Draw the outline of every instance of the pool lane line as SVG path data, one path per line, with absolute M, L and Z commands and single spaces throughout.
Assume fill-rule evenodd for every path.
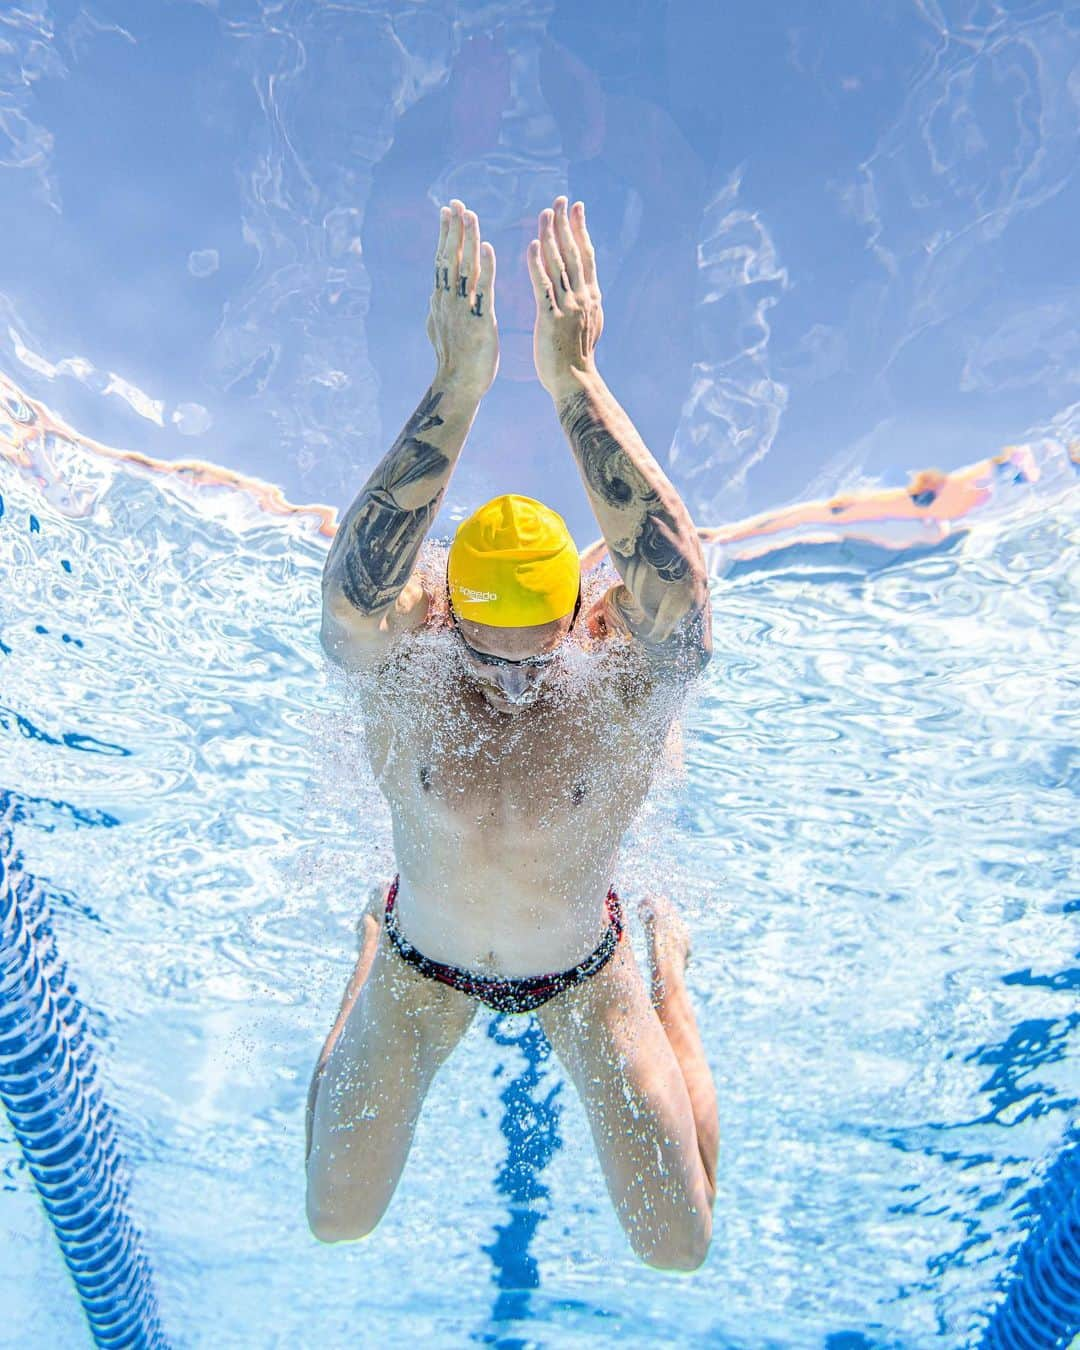
M 1074 1126 L 1042 1183 L 1026 1203 L 1039 1214 L 1035 1224 L 1020 1247 L 1005 1280 L 1003 1299 L 993 1311 L 980 1343 L 980 1350 L 1053 1350 L 1074 1344 L 1080 1332 L 1080 1127 Z
M 0 791 L 0 1097 L 55 1234 L 97 1347 L 137 1350 L 167 1350 L 168 1343 L 161 1329 L 151 1267 L 127 1205 L 128 1175 L 119 1148 L 112 1116 L 103 1098 L 94 1044 L 88 1032 L 86 1010 L 77 998 L 51 932 L 46 896 L 38 880 L 24 871 L 11 834 L 7 796 Z

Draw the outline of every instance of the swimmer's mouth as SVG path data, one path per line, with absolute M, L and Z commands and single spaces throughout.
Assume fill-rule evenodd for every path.
M 518 696 L 507 695 L 503 691 L 484 685 L 483 690 L 489 696 L 508 706 L 517 707 L 528 706 L 536 702 L 540 694 L 539 688 L 527 691 Z
M 529 706 L 536 702 L 542 692 L 541 683 L 537 682 L 517 695 L 509 694 L 501 688 L 486 682 L 479 682 L 482 690 L 488 697 L 510 707 L 524 707 Z

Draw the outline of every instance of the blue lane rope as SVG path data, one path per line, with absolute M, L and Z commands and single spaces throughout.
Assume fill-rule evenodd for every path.
M 134 1350 L 168 1350 L 159 1320 L 151 1270 L 127 1207 L 127 1181 L 111 1116 L 103 1100 L 85 1010 L 73 993 L 49 928 L 45 896 L 37 880 L 23 871 L 14 847 L 8 819 L 0 814 L 0 1096 L 57 1239 L 98 1347 L 130 1347 Z
M 1074 1128 L 1031 1203 L 1039 1218 L 1015 1258 L 1002 1301 L 994 1311 L 981 1342 L 981 1350 L 1056 1350 L 1069 1345 L 1080 1330 L 1080 1129 Z

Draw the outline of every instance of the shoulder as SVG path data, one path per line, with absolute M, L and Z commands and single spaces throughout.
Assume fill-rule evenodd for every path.
M 381 661 L 393 643 L 404 634 L 421 629 L 436 618 L 436 608 L 420 574 L 415 571 L 394 602 L 376 613 L 364 613 L 351 604 L 340 588 L 332 584 L 323 584 L 321 642 L 325 652 L 337 664 L 348 667 L 366 667 Z
M 711 608 L 706 584 L 697 599 L 691 598 L 674 604 L 657 617 L 649 617 L 623 582 L 617 582 L 588 610 L 587 621 L 589 634 L 601 640 L 619 637 L 632 640 L 658 675 L 666 671 L 673 677 L 679 674 L 692 678 L 704 669 L 712 655 Z

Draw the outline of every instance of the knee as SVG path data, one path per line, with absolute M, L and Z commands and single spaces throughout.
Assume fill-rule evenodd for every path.
M 711 1224 L 705 1226 L 689 1228 L 682 1231 L 669 1231 L 661 1236 L 652 1235 L 643 1241 L 641 1235 L 633 1243 L 637 1256 L 652 1268 L 665 1271 L 693 1272 L 700 1268 L 707 1258 L 711 1242 Z
M 708 1244 L 701 1248 L 656 1251 L 643 1257 L 646 1263 L 654 1269 L 668 1271 L 693 1272 L 700 1268 L 704 1263 L 708 1253 Z
M 702 1245 L 655 1248 L 648 1252 L 639 1254 L 646 1263 L 654 1269 L 666 1271 L 694 1272 L 703 1265 L 708 1255 L 709 1243 Z
M 378 1219 L 371 1223 L 358 1222 L 356 1216 L 348 1216 L 330 1212 L 314 1210 L 309 1205 L 307 1213 L 308 1226 L 312 1234 L 318 1241 L 328 1244 L 350 1241 L 356 1241 L 367 1237 L 377 1225 Z
M 346 1198 L 340 1193 L 332 1197 L 320 1196 L 309 1182 L 306 1200 L 306 1214 L 309 1230 L 318 1241 L 329 1244 L 364 1239 L 375 1229 L 381 1219 L 385 1206 L 376 1213 L 371 1206 L 358 1205 L 353 1198 L 353 1203 L 341 1203 Z

